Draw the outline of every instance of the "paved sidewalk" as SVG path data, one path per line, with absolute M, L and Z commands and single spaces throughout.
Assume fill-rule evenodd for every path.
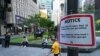
M 11 46 L 8 48 L 3 48 L 0 44 L 0 56 L 45 56 L 49 53 L 50 49 L 45 49 L 33 47 L 24 47 L 26 48 L 19 46 Z M 79 53 L 79 56 L 99 56 L 100 50 L 97 50 L 92 53 Z M 67 56 L 67 53 L 62 53 L 62 56 Z M 52 54 L 48 56 L 53 56 L 53 54 Z
M 0 44 L 0 56 L 45 56 L 49 53 L 50 49 L 44 49 L 40 48 L 28 47 L 24 47 L 26 48 L 19 46 L 11 46 L 8 48 L 3 48 Z M 49 56 L 54 56 L 52 54 Z
M 37 48 L 31 47 L 24 47 L 26 48 L 19 46 L 11 46 L 8 48 L 2 48 L 1 44 L 0 47 L 0 56 L 46 56 L 46 53 L 50 50 L 48 49 Z

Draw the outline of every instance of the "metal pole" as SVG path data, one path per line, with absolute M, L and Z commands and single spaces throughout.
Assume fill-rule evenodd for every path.
M 67 0 L 67 15 L 78 13 L 78 0 Z
M 74 14 L 78 12 L 77 9 L 78 11 L 78 0 L 67 0 L 67 15 Z M 78 48 L 76 47 L 68 47 L 67 52 L 68 53 L 67 56 L 78 56 Z

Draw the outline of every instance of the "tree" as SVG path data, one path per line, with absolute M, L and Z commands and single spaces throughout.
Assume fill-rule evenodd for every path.
M 50 36 L 52 32 L 53 33 L 52 29 L 54 28 L 54 22 L 49 20 L 45 18 L 41 18 L 39 23 L 40 25 L 40 27 L 46 28 L 48 31 L 48 36 L 50 33 Z
M 85 8 L 83 13 L 94 13 L 95 11 L 95 4 L 90 5 L 92 4 L 87 4 L 89 5 L 85 5 L 85 7 L 83 8 Z
M 28 26 L 31 26 L 31 24 L 35 24 L 38 28 L 35 29 L 38 29 L 39 27 L 46 28 L 48 30 L 48 34 L 50 32 L 51 34 L 51 31 L 50 31 L 54 26 L 54 22 L 50 20 L 49 20 L 46 18 L 41 17 L 40 14 L 36 14 L 35 16 L 29 16 L 29 18 L 25 20 L 24 24 Z
M 37 24 L 38 24 L 40 18 L 39 14 L 34 15 L 36 16 L 31 16 L 30 14 L 29 18 L 27 18 L 24 22 L 25 25 L 30 26 L 32 23 Z
M 100 20 L 96 20 L 96 29 L 97 31 L 100 30 Z

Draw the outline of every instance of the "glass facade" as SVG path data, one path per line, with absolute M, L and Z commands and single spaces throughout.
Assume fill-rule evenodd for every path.
M 47 9 L 48 13 L 48 14 L 51 18 L 51 15 L 53 7 L 53 0 L 40 0 L 40 8 L 43 9 Z

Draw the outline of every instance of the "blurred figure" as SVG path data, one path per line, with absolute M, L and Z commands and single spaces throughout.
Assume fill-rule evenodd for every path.
M 43 38 L 42 47 L 45 48 L 47 47 L 48 42 L 47 38 Z
M 27 47 L 28 45 L 28 40 L 26 36 L 23 37 L 23 42 L 22 43 L 23 47 Z
M 54 38 L 50 39 L 53 41 L 53 44 L 49 54 L 46 56 L 50 56 L 48 55 L 51 54 L 53 51 L 54 56 L 58 56 L 60 53 L 60 56 L 61 56 L 61 50 L 59 42 Z
M 7 32 L 5 35 L 5 47 L 9 47 L 10 41 L 10 33 Z

